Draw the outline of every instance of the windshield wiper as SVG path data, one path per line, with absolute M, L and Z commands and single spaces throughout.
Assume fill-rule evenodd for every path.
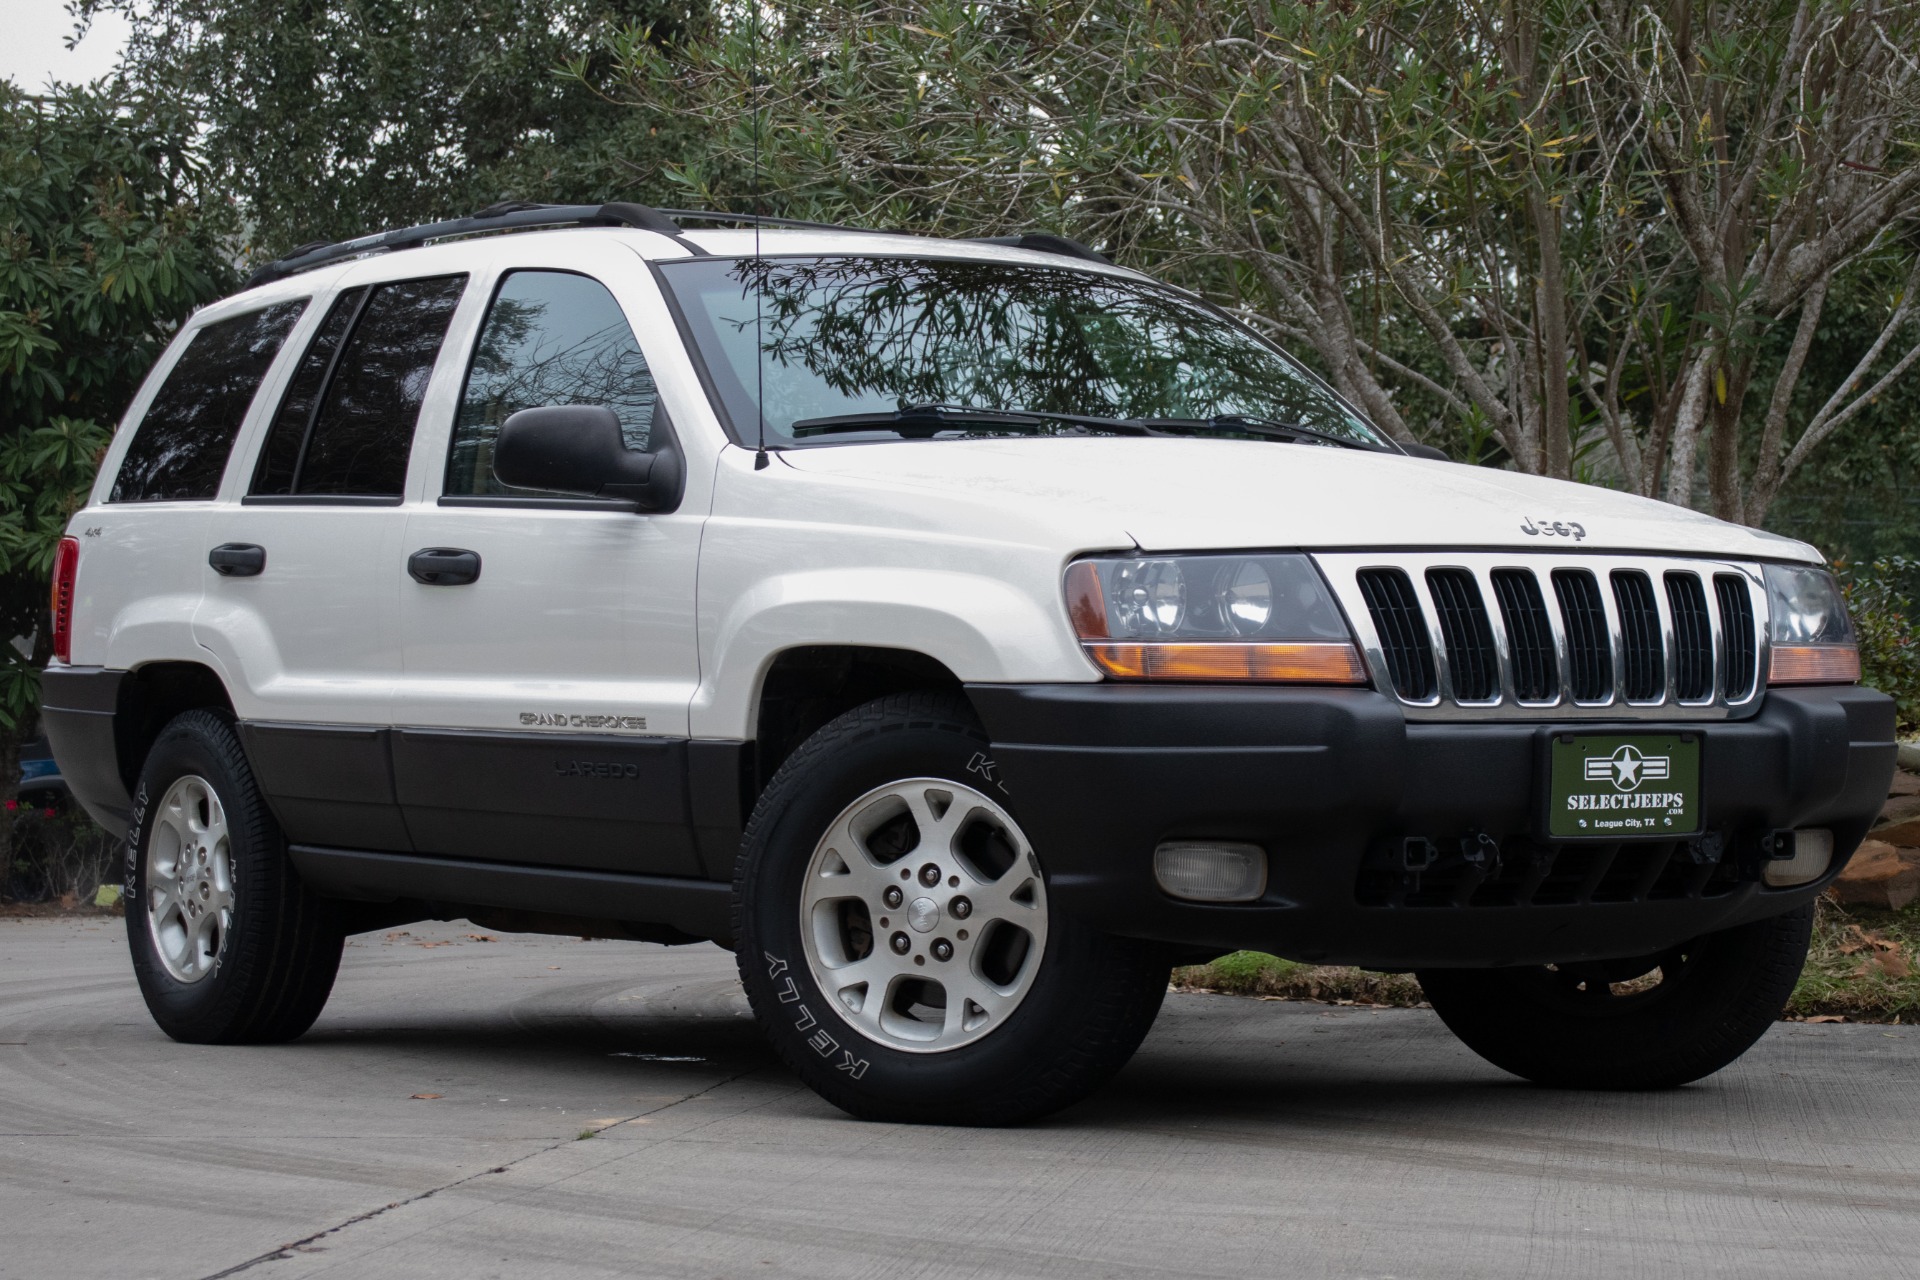
M 1229 413 L 1208 418 L 1145 417 L 1128 418 L 1024 409 L 1002 410 L 929 403 L 886 410 L 797 420 L 788 429 L 797 438 L 869 431 L 890 431 L 907 439 L 931 439 L 939 433 L 971 427 L 1044 434 L 1055 424 L 1096 432 L 1132 436 L 1194 436 L 1231 431 L 1262 438 L 1319 443 L 1379 452 L 1375 446 L 1297 423 Z
M 788 429 L 797 438 L 868 431 L 890 431 L 907 439 L 930 439 L 942 431 L 963 430 L 970 427 L 1006 430 L 1022 430 L 1041 435 L 1056 424 L 1129 435 L 1159 434 L 1137 421 L 1035 410 L 1000 410 L 941 404 L 920 404 L 889 411 L 876 411 L 797 420 Z
M 1225 431 L 1242 433 L 1263 438 L 1320 443 L 1368 451 L 1382 451 L 1374 445 L 1298 423 L 1239 414 L 1224 414 L 1206 418 L 1142 418 L 1131 420 L 1151 430 L 1173 434 L 1202 434 Z

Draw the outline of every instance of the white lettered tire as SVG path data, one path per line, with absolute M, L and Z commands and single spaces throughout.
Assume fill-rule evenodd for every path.
M 817 732 L 786 761 L 754 808 L 736 873 L 736 935 L 741 977 L 756 1016 L 785 1063 L 826 1099 L 857 1117 L 892 1121 L 986 1125 L 1021 1123 L 1064 1107 L 1093 1091 L 1127 1061 L 1151 1026 L 1164 995 L 1169 968 L 1164 953 L 1149 945 L 1100 935 L 1057 910 L 1047 896 L 1043 853 L 1029 847 L 977 722 L 962 698 L 917 692 L 888 696 L 849 712 Z

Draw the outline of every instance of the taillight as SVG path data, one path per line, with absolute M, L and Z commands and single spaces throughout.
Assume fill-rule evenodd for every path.
M 72 537 L 64 537 L 58 545 L 54 563 L 51 602 L 53 655 L 56 661 L 71 662 L 72 618 L 79 553 L 79 541 Z

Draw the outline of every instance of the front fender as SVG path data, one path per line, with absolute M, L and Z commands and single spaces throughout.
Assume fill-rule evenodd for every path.
M 964 682 L 997 683 L 1026 678 L 1076 683 L 1099 678 L 1069 634 L 1064 612 L 1012 583 L 967 572 L 894 567 L 800 570 L 764 579 L 734 600 L 716 621 L 709 665 L 691 715 L 696 737 L 750 739 L 755 735 L 759 693 L 769 670 L 781 652 L 803 646 L 842 645 L 909 650 L 939 661 Z

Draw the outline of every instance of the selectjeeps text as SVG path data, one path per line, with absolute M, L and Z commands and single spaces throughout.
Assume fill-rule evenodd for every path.
M 71 792 L 126 842 L 127 927 L 139 984 L 159 1026 L 187 1042 L 264 1042 L 299 1037 L 323 1008 L 347 933 L 418 919 L 732 947 L 754 1012 L 789 1067 L 856 1116 L 961 1123 L 1014 1123 L 1078 1099 L 1125 1063 L 1157 1015 L 1171 964 L 1251 947 L 1302 960 L 1416 972 L 1440 1017 L 1480 1055 L 1536 1082 L 1598 1088 L 1671 1087 L 1729 1064 L 1777 1017 L 1804 959 L 1815 895 L 1844 865 L 1882 801 L 1895 755 L 1891 701 L 1864 687 L 1846 609 L 1812 547 L 1650 500 L 1444 461 L 1393 443 L 1304 368 L 1223 312 L 1052 236 L 954 242 L 771 223 L 606 206 L 515 206 L 294 254 L 186 324 L 137 395 L 58 556 L 45 721 Z

